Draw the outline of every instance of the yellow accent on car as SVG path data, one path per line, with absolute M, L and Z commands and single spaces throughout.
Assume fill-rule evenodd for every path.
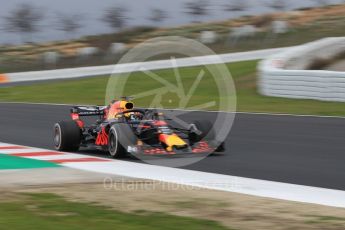
M 133 102 L 128 101 L 124 100 L 121 101 L 115 101 L 110 104 L 110 107 L 109 112 L 107 118 L 109 120 L 113 119 L 117 119 L 121 117 L 123 115 L 119 116 L 118 113 L 133 109 L 134 105 Z M 125 114 L 126 117 L 130 116 L 130 114 Z
M 143 144 L 144 143 L 140 140 L 138 140 L 137 143 L 138 146 L 142 146 Z
M 165 143 L 167 146 L 166 150 L 169 151 L 173 151 L 173 147 L 175 146 L 178 147 L 182 147 L 187 145 L 187 143 L 178 136 L 175 134 L 171 135 L 170 135 L 166 138 Z

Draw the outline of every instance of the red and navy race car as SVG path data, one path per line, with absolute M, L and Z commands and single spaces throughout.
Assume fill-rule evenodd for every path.
M 208 154 L 216 152 L 224 151 L 224 145 L 215 140 L 215 133 L 209 121 L 196 121 L 190 124 L 188 128 L 180 128 L 172 126 L 164 115 L 156 110 L 148 109 L 135 109 L 134 104 L 126 99 L 114 101 L 109 106 L 79 107 L 72 107 L 71 112 L 72 121 L 62 121 L 55 124 L 54 129 L 54 144 L 56 149 L 60 151 L 77 151 L 80 147 L 84 147 L 100 149 L 110 153 L 113 158 L 120 158 L 129 153 L 133 155 L 165 155 L 188 154 Z M 83 117 L 98 117 L 98 120 L 89 125 L 81 119 Z

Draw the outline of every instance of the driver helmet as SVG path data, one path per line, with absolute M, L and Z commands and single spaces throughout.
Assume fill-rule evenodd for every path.
M 123 115 L 125 116 L 127 120 L 133 121 L 137 121 L 140 120 L 141 114 L 137 112 L 130 112 Z

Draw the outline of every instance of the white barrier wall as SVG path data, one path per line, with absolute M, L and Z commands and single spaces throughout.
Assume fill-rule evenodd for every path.
M 75 68 L 52 70 L 27 72 L 3 74 L 0 74 L 0 83 L 8 83 L 32 81 L 52 80 L 88 77 L 92 76 L 109 75 L 113 73 L 124 73 L 134 71 L 139 66 L 148 70 L 154 70 L 171 68 L 175 67 L 174 63 L 170 60 L 161 60 L 157 61 L 151 61 L 147 62 L 100 66 Z M 289 48 L 276 48 L 274 49 L 270 49 L 227 54 L 217 55 L 182 58 L 176 59 L 176 65 L 179 67 L 186 67 L 211 64 L 218 64 L 220 60 L 225 63 L 263 59 L 275 53 L 288 49 Z
M 338 51 L 341 49 L 345 50 L 345 37 L 339 37 L 335 38 L 328 38 L 296 47 L 290 49 L 269 58 L 261 62 L 258 67 L 259 71 L 258 89 L 261 94 L 268 96 L 304 99 L 312 99 L 326 101 L 334 101 L 345 102 L 345 72 L 341 72 L 318 70 L 291 70 L 291 63 L 293 62 L 300 63 L 296 66 L 306 65 L 306 62 L 310 62 L 310 56 L 316 53 L 321 56 L 324 53 L 325 58 L 329 57 L 330 53 Z M 290 70 L 283 67 L 289 65 Z

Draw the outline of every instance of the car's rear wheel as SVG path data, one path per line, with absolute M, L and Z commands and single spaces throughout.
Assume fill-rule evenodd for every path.
M 115 124 L 110 128 L 109 135 L 109 139 L 108 143 L 109 147 L 108 150 L 110 155 L 114 158 L 122 158 L 127 155 L 127 150 L 128 146 L 131 146 L 136 144 L 137 142 L 137 138 L 130 127 L 126 124 L 120 123 L 116 124 Z
M 81 141 L 81 131 L 75 121 L 61 121 L 63 122 L 56 123 L 54 126 L 54 143 L 55 149 L 59 150 L 60 151 L 76 151 L 79 149 Z

